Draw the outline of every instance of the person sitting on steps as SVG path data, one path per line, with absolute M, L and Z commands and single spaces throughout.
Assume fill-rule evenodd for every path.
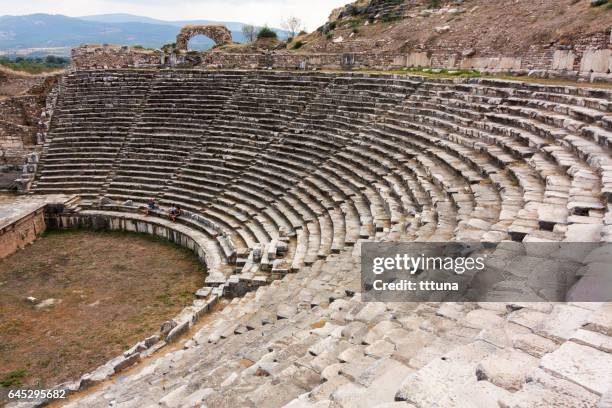
M 182 213 L 182 212 L 179 206 L 175 204 L 172 204 L 169 210 L 168 215 L 169 219 L 173 222 L 176 222 L 176 220 Z
M 156 202 L 155 199 L 151 198 L 147 203 L 146 207 L 141 207 L 139 208 L 140 212 L 144 213 L 146 217 L 147 216 L 150 215 L 151 212 L 159 210 L 159 207 Z
M 151 214 L 149 213 L 151 212 L 159 210 L 159 207 L 156 202 L 155 199 L 152 199 L 148 202 L 147 207 L 147 215 Z

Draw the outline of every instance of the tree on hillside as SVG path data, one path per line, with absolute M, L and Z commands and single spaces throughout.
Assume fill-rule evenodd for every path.
M 290 36 L 291 37 L 295 37 L 297 33 L 298 33 L 304 29 L 304 25 L 301 19 L 298 18 L 294 16 L 291 16 L 285 20 L 281 23 L 281 27 L 285 30 L 289 32 Z
M 257 35 L 257 31 L 254 25 L 249 24 L 245 24 L 242 28 L 242 32 L 244 36 L 248 42 L 252 42 L 255 41 Z
M 275 39 L 277 38 L 277 33 L 266 25 L 267 26 L 262 27 L 257 34 L 257 38 L 260 39 L 272 38 Z

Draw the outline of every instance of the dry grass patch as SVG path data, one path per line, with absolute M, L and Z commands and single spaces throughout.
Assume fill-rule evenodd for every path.
M 9 387 L 49 387 L 67 380 L 75 379 L 121 353 L 131 345 L 147 336 L 156 333 L 161 322 L 171 318 L 192 301 L 194 292 L 203 285 L 205 271 L 194 254 L 167 241 L 152 237 L 127 233 L 78 231 L 65 232 L 51 232 L 27 248 L 0 261 L 0 391 Z M 53 306 L 40 307 L 41 301 L 55 299 Z M 27 297 L 36 297 L 36 302 L 27 301 Z

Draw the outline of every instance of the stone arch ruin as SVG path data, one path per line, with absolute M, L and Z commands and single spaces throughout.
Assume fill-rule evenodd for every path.
M 204 35 L 210 38 L 218 45 L 228 44 L 233 42 L 232 35 L 230 31 L 223 25 L 188 25 L 183 27 L 177 36 L 176 43 L 176 50 L 187 50 L 189 40 L 198 35 Z

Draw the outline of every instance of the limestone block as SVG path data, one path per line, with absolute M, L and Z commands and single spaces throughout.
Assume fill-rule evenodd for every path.
M 205 388 L 197 390 L 190 394 L 185 397 L 182 402 L 182 407 L 189 407 L 198 406 L 208 397 L 215 393 L 212 388 Z
M 604 334 L 608 336 L 612 336 L 612 303 L 607 303 L 602 306 L 594 313 L 590 316 L 585 327 L 585 329 Z
M 368 304 L 360 311 L 355 316 L 355 320 L 366 322 L 370 322 L 374 320 L 386 311 L 386 305 L 381 302 L 373 302 Z
M 529 333 L 525 334 L 521 334 L 513 337 L 512 342 L 513 347 L 517 349 L 525 352 L 535 357 L 540 357 L 555 350 L 558 347 L 556 343 L 544 337 L 534 334 Z
M 585 72 L 606 73 L 610 68 L 610 59 L 612 56 L 612 50 L 608 49 L 604 50 L 588 50 L 584 52 L 581 62 L 580 69 L 581 72 Z
M 187 390 L 187 385 L 182 385 L 172 391 L 159 400 L 159 406 L 165 408 L 176 408 L 180 407 L 185 394 Z
M 506 321 L 495 312 L 489 310 L 483 309 L 475 309 L 477 310 L 470 311 L 460 323 L 467 327 L 479 329 L 501 327 L 504 323 Z
M 392 403 L 397 389 L 406 376 L 410 374 L 411 369 L 393 360 L 385 359 L 378 362 L 364 372 L 357 380 L 358 384 L 352 383 L 345 384 L 337 389 L 332 396 L 334 401 L 344 407 L 367 408 L 383 403 Z
M 370 330 L 363 341 L 366 344 L 373 344 L 377 341 L 383 338 L 386 334 L 399 327 L 398 323 L 386 320 L 379 323 Z
M 372 357 L 377 358 L 382 358 L 391 356 L 395 350 L 395 346 L 391 343 L 384 340 L 380 340 L 365 348 L 365 354 Z
M 548 317 L 548 314 L 526 308 L 515 311 L 508 316 L 508 321 L 528 328 L 534 331 L 538 327 L 543 324 Z
M 602 226 L 593 224 L 573 224 L 568 226 L 565 241 L 568 242 L 599 242 L 601 239 Z
M 538 360 L 530 355 L 514 350 L 510 349 L 508 350 L 500 350 L 482 360 L 476 369 L 476 375 L 479 380 L 486 380 L 509 391 L 515 391 L 519 390 L 530 372 L 537 366 Z
M 612 353 L 612 337 L 599 333 L 588 330 L 580 329 L 574 334 L 570 340 L 576 343 L 592 347 L 604 352 L 608 353 Z
M 500 400 L 499 406 L 508 407 L 562 407 L 566 408 L 583 407 L 595 407 L 599 398 L 597 395 L 586 390 L 582 387 L 571 382 L 553 376 L 540 369 L 536 369 L 530 376 L 529 381 L 525 383 L 520 391 L 507 395 L 505 399 Z
M 461 386 L 456 387 L 441 397 L 435 406 L 449 408 L 465 408 L 488 407 L 499 407 L 499 400 L 504 400 L 510 397 L 511 393 L 487 381 L 477 381 L 475 377 Z
M 512 347 L 512 339 L 517 336 L 530 333 L 529 329 L 523 326 L 508 322 L 504 326 L 498 327 L 485 328 L 480 331 L 477 336 L 477 340 L 482 340 L 501 348 L 508 348 Z
M 564 341 L 569 340 L 575 332 L 587 322 L 589 317 L 592 313 L 592 311 L 569 305 L 559 304 L 554 306 L 552 313 L 536 327 L 536 333 L 555 341 Z
M 541 359 L 540 367 L 556 376 L 580 385 L 586 389 L 601 396 L 609 389 L 612 376 L 612 355 L 601 351 L 591 347 L 580 345 L 573 342 L 566 342 L 559 349 L 552 353 L 546 355 Z
M 574 53 L 570 50 L 556 50 L 553 55 L 552 70 L 573 70 L 574 62 L 576 57 Z
M 397 55 L 393 57 L 392 66 L 400 67 L 404 67 L 408 64 L 406 64 L 407 60 L 407 56 L 405 55 Z
M 501 57 L 501 58 L 497 67 L 496 68 L 503 71 L 507 71 L 520 70 L 521 68 L 522 60 L 521 58 L 511 57 Z
M 284 304 L 278 306 L 276 314 L 278 319 L 288 319 L 292 317 L 297 313 L 297 309 L 294 305 Z
M 478 363 L 497 348 L 484 342 L 476 342 L 455 349 L 441 358 L 436 359 L 415 373 L 410 375 L 403 383 L 396 395 L 396 400 L 401 400 L 420 406 L 434 406 L 437 399 L 457 386 L 475 377 L 475 370 Z
M 431 66 L 431 58 L 428 57 L 427 53 L 421 52 L 412 53 L 408 54 L 406 62 L 406 67 L 427 67 Z
M 610 388 L 602 397 L 599 403 L 598 408 L 612 408 L 612 387 L 610 387 Z

